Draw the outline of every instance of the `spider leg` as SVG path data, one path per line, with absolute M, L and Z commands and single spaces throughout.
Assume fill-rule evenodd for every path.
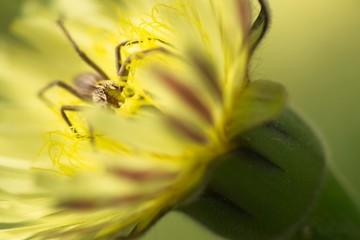
M 89 99 L 87 99 L 82 95 L 74 88 L 66 83 L 60 80 L 57 80 L 53 81 L 48 84 L 38 92 L 38 97 L 49 106 L 52 106 L 52 104 L 49 100 L 45 98 L 45 93 L 51 88 L 55 86 L 57 86 L 65 90 L 75 96 L 82 100 L 86 101 Z
M 75 134 L 78 134 L 78 132 L 71 121 L 66 113 L 67 112 L 80 112 L 87 108 L 88 107 L 83 106 L 73 105 L 64 105 L 60 107 L 60 111 L 63 118 L 68 125 L 72 129 Z M 91 142 L 94 143 L 94 131 L 92 126 L 90 124 L 88 127 L 89 133 L 89 137 Z
M 72 46 L 77 53 L 84 62 L 86 63 L 98 73 L 104 80 L 108 80 L 110 79 L 104 71 L 92 60 L 81 50 L 70 34 L 66 28 L 61 20 L 58 20 L 57 23 L 67 38 L 70 42 Z
M 120 50 L 123 47 L 127 44 L 129 43 L 132 44 L 136 44 L 144 42 L 144 40 L 137 40 L 131 41 L 127 40 L 125 41 L 120 43 L 116 46 L 115 51 L 116 70 L 116 71 L 120 77 L 120 70 L 123 64 L 122 63 L 121 55 Z M 166 45 L 171 46 L 171 45 L 167 43 L 160 39 L 156 38 L 146 38 L 149 40 L 155 40 L 161 42 L 161 43 Z M 125 75 L 122 76 L 126 76 L 126 73 Z
M 129 72 L 127 68 L 127 65 L 134 59 L 139 59 L 145 57 L 143 56 L 153 52 L 160 52 L 169 53 L 171 54 L 166 48 L 162 47 L 157 47 L 155 48 L 148 49 L 141 51 L 140 51 L 130 55 L 125 59 L 118 72 L 118 76 L 121 77 L 128 76 Z
M 67 111 L 78 112 L 83 110 L 84 108 L 80 106 L 74 105 L 64 105 L 60 107 L 60 111 L 63 118 L 68 125 L 73 128 L 74 133 L 76 133 L 78 132 L 74 127 L 72 123 L 66 113 Z
M 120 49 L 124 46 L 129 43 L 134 44 L 136 44 L 142 42 L 141 40 L 137 40 L 133 41 L 126 40 L 126 41 L 119 43 L 115 48 L 115 54 L 116 68 L 116 72 L 119 73 L 121 66 L 121 60 L 122 62 L 121 56 Z

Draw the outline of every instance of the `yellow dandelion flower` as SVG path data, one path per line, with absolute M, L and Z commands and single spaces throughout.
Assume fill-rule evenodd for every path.
M 1 124 L 0 187 L 0 235 L 1 239 L 109 239 L 135 237 L 143 232 L 168 211 L 197 196 L 201 191 L 214 159 L 233 148 L 232 139 L 239 133 L 273 117 L 281 110 L 285 97 L 283 87 L 268 81 L 249 82 L 247 75 L 248 60 L 254 45 L 251 34 L 251 8 L 247 0 L 197 0 L 119 1 L 115 3 L 97 3 L 93 1 L 81 1 L 74 3 L 53 0 L 47 8 L 33 1 L 25 5 L 24 16 L 12 25 L 14 33 L 28 40 L 31 46 L 40 49 L 41 54 L 32 50 L 9 50 L 1 60 L 10 73 L 3 79 L 18 79 L 6 83 L 13 94 L 5 94 L 9 101 L 2 101 Z M 59 28 L 53 27 L 45 17 L 50 9 L 62 9 L 62 19 L 58 21 Z M 36 79 L 50 79 L 50 76 L 64 79 L 45 83 Z M 14 63 L 14 55 L 27 56 Z M 80 56 L 83 62 L 78 62 L 75 53 Z

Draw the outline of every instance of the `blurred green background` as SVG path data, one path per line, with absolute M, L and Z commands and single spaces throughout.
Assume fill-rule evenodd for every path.
M 295 1 L 271 0 L 269 4 L 271 9 L 272 17 L 271 25 L 268 34 L 252 59 L 250 72 L 253 79 L 269 79 L 280 82 L 288 88 L 290 104 L 310 122 L 324 140 L 329 155 L 329 165 L 341 178 L 353 195 L 359 199 L 360 187 L 360 129 L 358 125 L 360 121 L 360 109 L 359 105 L 360 98 L 360 2 L 356 0 L 331 1 L 327 0 L 309 0 Z M 176 212 L 164 217 L 144 239 L 220 239 Z M 21 41 L 8 34 L 8 27 L 18 12 L 18 8 L 25 0 L 0 0 L 0 28 L 2 40 Z
M 358 105 L 360 98 L 359 90 L 360 86 L 360 2 L 356 0 L 331 1 L 323 0 L 313 1 L 309 0 L 293 1 L 271 0 L 270 4 L 273 16 L 270 31 L 253 60 L 252 65 L 253 78 L 266 78 L 281 82 L 287 87 L 292 105 L 309 120 L 321 135 L 327 147 L 331 167 L 341 175 L 355 194 L 360 192 L 360 140 L 360 113 Z

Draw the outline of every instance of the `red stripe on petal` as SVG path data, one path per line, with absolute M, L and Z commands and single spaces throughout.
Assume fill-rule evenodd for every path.
M 149 193 L 143 193 L 133 194 L 122 196 L 117 197 L 112 199 L 108 202 L 107 202 L 106 206 L 108 206 L 130 204 L 141 201 L 153 198 L 156 196 L 161 192 L 159 191 L 155 191 L 157 192 Z
M 162 70 L 156 68 L 156 72 L 159 77 L 160 80 L 170 89 L 180 97 L 191 107 L 203 117 L 208 123 L 212 124 L 213 122 L 213 118 L 211 113 L 209 109 L 198 97 L 194 91 L 193 91 L 181 82 L 181 81 L 171 74 Z
M 201 144 L 206 144 L 208 141 L 206 135 L 199 131 L 189 124 L 173 116 L 167 115 L 166 118 L 167 122 L 173 127 L 186 136 L 194 141 L 195 141 Z
M 245 38 L 247 37 L 250 27 L 250 17 L 251 19 L 250 11 L 249 0 L 237 0 L 238 5 L 238 9 L 239 19 Z
M 190 53 L 191 59 L 197 70 L 202 74 L 204 82 L 213 92 L 215 96 L 218 100 L 222 101 L 222 93 L 218 82 L 216 78 L 216 73 L 214 69 L 214 68 L 209 61 L 206 61 L 205 57 L 195 53 L 197 51 L 193 51 L 193 53 Z
M 59 204 L 60 207 L 68 208 L 80 210 L 88 210 L 93 209 L 97 207 L 97 205 L 95 202 L 88 200 L 68 200 L 70 201 L 66 201 Z
M 177 176 L 177 175 L 178 174 L 169 172 L 156 170 L 137 170 L 125 169 L 117 167 L 113 167 L 108 169 L 108 171 L 113 174 L 117 176 L 122 178 L 126 178 L 135 181 L 150 181 L 161 180 L 165 180 L 173 178 Z

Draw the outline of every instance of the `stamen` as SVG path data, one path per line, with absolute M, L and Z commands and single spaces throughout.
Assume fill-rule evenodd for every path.
M 126 86 L 123 91 L 124 94 L 126 98 L 129 98 L 135 95 L 135 90 L 134 88 L 130 86 Z

